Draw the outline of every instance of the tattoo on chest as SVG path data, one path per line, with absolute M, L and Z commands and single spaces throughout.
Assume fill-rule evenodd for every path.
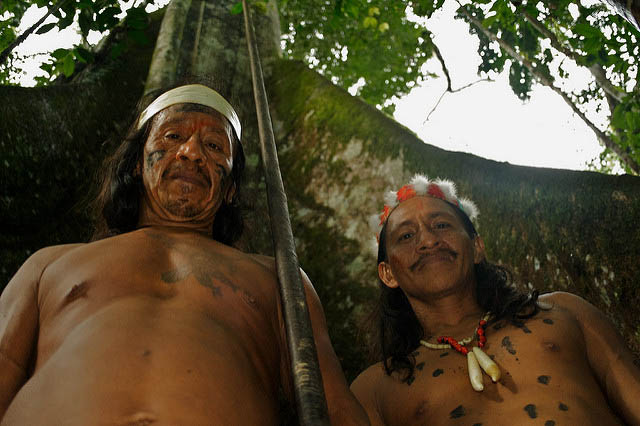
M 444 352 L 439 355 L 441 358 L 444 357 L 448 356 L 449 354 L 449 352 Z
M 531 419 L 537 418 L 537 409 L 535 405 L 533 404 L 529 404 L 524 407 L 524 410 L 528 415 Z
M 432 374 L 433 377 L 437 377 L 444 373 L 445 372 L 441 369 L 439 368 L 435 370 L 434 370 Z
M 546 426 L 555 426 L 555 424 L 556 424 L 554 420 L 548 420 L 543 424 Z
M 568 411 L 569 409 L 569 407 L 565 404 L 561 402 L 560 402 L 558 407 L 560 411 Z
M 181 265 L 175 268 L 161 273 L 161 281 L 171 284 L 179 283 L 188 277 L 193 276 L 199 284 L 210 289 L 213 296 L 221 296 L 221 286 L 215 284 L 221 284 L 229 288 L 235 293 L 240 289 L 225 273 L 225 270 L 233 274 L 233 263 L 224 259 L 214 259 L 206 255 L 201 251 L 195 248 L 181 247 L 179 251 L 187 260 L 187 264 Z M 147 235 L 157 241 L 165 247 L 169 249 L 178 250 L 176 241 L 170 237 L 152 232 L 146 232 Z M 254 299 L 249 295 L 243 295 L 243 298 Z M 220 265 L 224 263 L 224 270 Z
M 416 365 L 416 369 L 419 369 L 417 370 L 422 371 L 425 365 L 425 362 L 421 362 Z
M 450 412 L 450 418 L 453 419 L 461 418 L 461 417 L 465 416 L 466 412 L 465 408 L 461 405 L 458 406 Z
M 543 318 L 543 323 L 550 325 L 554 324 L 554 321 L 552 319 L 546 318 L 544 320 Z
M 515 348 L 510 340 L 510 336 L 506 336 L 502 339 L 501 346 L 503 347 L 512 355 L 516 355 L 516 351 Z

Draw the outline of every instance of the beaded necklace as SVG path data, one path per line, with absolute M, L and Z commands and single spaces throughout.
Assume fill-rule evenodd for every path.
M 459 341 L 449 336 L 441 336 L 437 338 L 438 344 L 430 343 L 420 339 L 420 344 L 431 349 L 447 349 L 451 348 L 462 354 L 467 356 L 469 377 L 473 390 L 480 391 L 484 390 L 482 370 L 489 375 L 494 383 L 500 379 L 501 375 L 501 371 L 497 365 L 482 349 L 486 344 L 485 328 L 491 315 L 488 311 L 481 319 L 473 335 Z M 474 347 L 471 350 L 465 347 L 475 338 L 477 338 L 478 346 Z

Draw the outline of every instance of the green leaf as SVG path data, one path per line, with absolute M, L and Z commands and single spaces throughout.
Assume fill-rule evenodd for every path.
M 62 63 L 62 70 L 63 74 L 67 77 L 70 77 L 73 73 L 75 68 L 75 64 L 73 56 L 70 54 L 66 56 L 65 56 Z
M 38 30 L 34 33 L 39 34 L 43 34 L 49 31 L 57 25 L 57 23 L 50 23 L 48 24 L 42 25 L 42 26 L 38 28 Z
M 66 56 L 67 55 L 68 55 L 69 50 L 67 49 L 60 48 L 55 50 L 50 54 L 57 60 L 60 60 Z
M 230 12 L 233 15 L 241 14 L 243 11 L 243 7 L 242 2 L 237 2 L 231 7 Z
M 74 49 L 75 56 L 82 62 L 87 63 L 93 62 L 93 53 L 86 49 L 80 46 L 79 46 Z

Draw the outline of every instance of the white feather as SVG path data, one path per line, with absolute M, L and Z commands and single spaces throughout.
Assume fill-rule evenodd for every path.
M 470 200 L 465 198 L 462 198 L 458 200 L 462 209 L 472 221 L 476 219 L 479 214 L 479 210 L 475 204 L 475 203 Z
M 392 207 L 394 207 L 398 204 L 397 199 L 397 192 L 395 191 L 389 191 L 385 193 L 384 199 L 385 205 Z
M 426 195 L 428 186 L 430 183 L 429 179 L 425 176 L 420 174 L 415 174 L 411 180 L 410 183 L 417 194 L 422 196 Z
M 439 179 L 434 182 L 436 183 L 445 195 L 446 200 L 455 204 L 457 198 L 456 193 L 456 189 L 455 185 L 452 181 L 441 179 Z

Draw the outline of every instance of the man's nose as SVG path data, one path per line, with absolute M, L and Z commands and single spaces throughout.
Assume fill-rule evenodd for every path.
M 177 159 L 182 160 L 189 160 L 194 162 L 200 164 L 204 162 L 204 153 L 202 145 L 200 139 L 196 133 L 190 136 L 188 140 L 183 143 L 179 148 L 176 155 Z
M 419 231 L 418 246 L 418 250 L 422 251 L 423 250 L 427 250 L 432 249 L 438 246 L 440 242 L 439 236 L 428 227 L 423 225 Z

